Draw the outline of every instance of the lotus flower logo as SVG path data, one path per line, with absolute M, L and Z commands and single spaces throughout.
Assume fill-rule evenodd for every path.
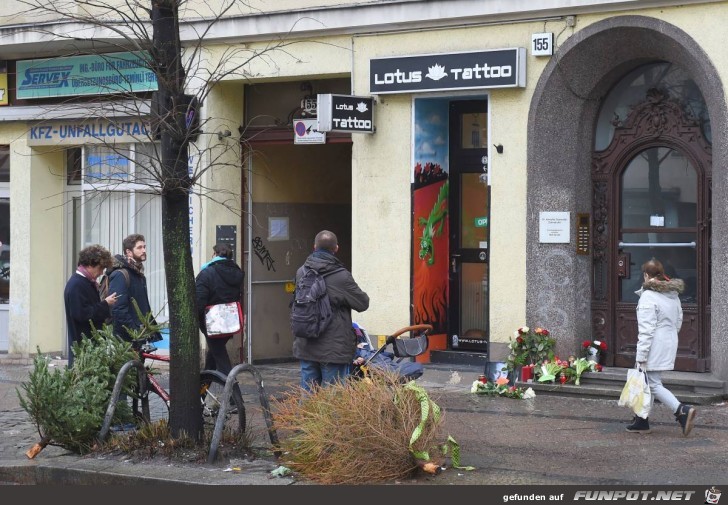
M 363 113 L 367 111 L 368 110 L 367 105 L 363 102 L 359 102 L 356 107 L 356 110 L 361 113 Z
M 447 74 L 444 67 L 439 65 L 440 64 L 436 64 L 431 67 L 428 67 L 428 72 L 425 76 L 431 79 L 437 81 L 447 76 Z

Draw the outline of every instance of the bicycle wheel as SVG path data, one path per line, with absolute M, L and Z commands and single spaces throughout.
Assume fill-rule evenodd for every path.
M 226 380 L 226 376 L 222 372 L 206 370 L 200 373 L 200 393 L 203 411 L 203 418 L 206 424 L 211 424 L 214 428 L 222 402 L 222 397 Z M 245 409 L 241 392 L 237 383 L 233 387 L 226 411 L 225 426 L 240 431 L 242 434 L 246 428 L 246 418 Z

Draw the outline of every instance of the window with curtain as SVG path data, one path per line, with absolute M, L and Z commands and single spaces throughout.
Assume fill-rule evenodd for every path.
M 83 223 L 81 247 L 97 243 L 107 247 L 114 254 L 122 254 L 122 239 L 131 233 L 144 234 L 147 246 L 147 260 L 144 265 L 151 307 L 159 323 L 167 320 L 165 279 L 161 222 L 161 197 L 154 193 L 153 179 L 148 176 L 149 170 L 154 170 L 154 144 L 134 144 L 117 146 L 95 145 L 84 146 L 82 160 L 82 207 Z

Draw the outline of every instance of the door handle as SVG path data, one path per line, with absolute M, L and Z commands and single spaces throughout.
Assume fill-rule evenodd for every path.
M 451 254 L 451 269 L 452 273 L 457 273 L 457 259 L 462 255 L 458 254 Z
M 628 247 L 686 247 L 695 248 L 697 243 L 693 241 L 691 242 L 675 242 L 667 243 L 669 242 L 659 243 L 631 243 L 619 242 L 619 248 Z

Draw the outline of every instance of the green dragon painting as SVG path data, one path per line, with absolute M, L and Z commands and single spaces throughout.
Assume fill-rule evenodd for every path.
M 445 181 L 444 185 L 439 189 L 438 197 L 427 219 L 420 217 L 418 223 L 423 226 L 422 235 L 420 241 L 419 259 L 423 260 L 427 259 L 427 265 L 433 265 L 435 261 L 433 240 L 441 235 L 444 224 L 444 219 L 448 212 L 447 207 L 449 188 L 449 181 Z

